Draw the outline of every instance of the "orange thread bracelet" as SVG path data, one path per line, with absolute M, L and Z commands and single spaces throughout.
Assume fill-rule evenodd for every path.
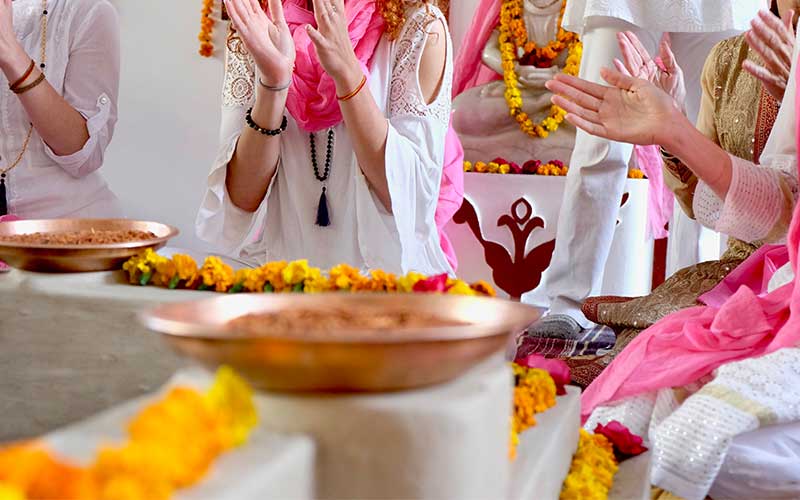
M 367 78 L 364 74 L 360 83 L 355 90 L 348 94 L 344 96 L 337 96 L 337 99 L 342 102 L 350 100 L 358 94 L 363 88 L 367 82 Z

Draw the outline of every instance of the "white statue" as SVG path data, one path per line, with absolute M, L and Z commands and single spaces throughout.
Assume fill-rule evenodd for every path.
M 504 95 L 506 88 L 503 79 L 466 90 L 455 99 L 453 125 L 463 144 L 466 161 L 490 161 L 498 156 L 521 165 L 529 160 L 561 160 L 567 165 L 574 145 L 575 128 L 565 121 L 546 138 L 534 138 L 522 131 L 518 123 L 510 114 Z M 538 124 L 549 115 L 551 107 L 550 99 L 552 95 L 545 87 L 545 83 L 563 69 L 568 53 L 565 49 L 550 68 L 539 68 L 532 66 L 515 65 L 525 112 L 530 116 L 534 124 Z M 555 38 L 558 32 L 559 13 L 562 6 L 562 0 L 523 0 L 524 18 L 529 40 L 534 41 L 538 47 L 542 47 Z M 503 77 L 499 41 L 499 25 L 485 46 L 482 56 L 482 62 Z

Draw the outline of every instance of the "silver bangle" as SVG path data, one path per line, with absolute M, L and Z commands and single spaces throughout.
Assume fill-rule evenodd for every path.
M 258 82 L 261 86 L 270 91 L 274 92 L 278 92 L 286 90 L 291 86 L 292 82 L 291 78 L 290 81 L 284 85 L 278 86 L 276 87 L 268 85 L 264 83 L 260 76 L 258 78 Z

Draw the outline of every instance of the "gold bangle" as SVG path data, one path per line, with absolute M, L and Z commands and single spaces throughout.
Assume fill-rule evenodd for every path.
M 40 73 L 39 77 L 35 81 L 30 84 L 26 86 L 13 89 L 12 90 L 15 94 L 19 95 L 31 90 L 36 87 L 44 81 L 45 77 L 44 73 Z
M 363 88 L 367 82 L 367 77 L 364 75 L 359 85 L 350 93 L 344 96 L 337 96 L 337 99 L 342 102 L 350 100 L 358 94 Z

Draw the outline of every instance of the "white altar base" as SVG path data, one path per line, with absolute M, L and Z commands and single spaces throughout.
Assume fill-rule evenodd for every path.
M 531 219 L 541 217 L 543 227 L 534 229 L 525 241 L 520 240 L 526 255 L 541 245 L 546 250 L 548 243 L 551 249 L 555 238 L 560 206 L 563 196 L 566 178 L 553 176 L 466 173 L 465 178 L 465 200 L 471 203 L 476 209 L 483 239 L 498 244 L 504 248 L 505 260 L 518 263 L 502 274 L 508 279 L 526 281 L 530 287 L 541 271 L 541 280 L 533 290 L 522 295 L 523 302 L 546 308 L 549 304 L 546 293 L 547 262 L 537 258 L 525 265 L 520 265 L 516 255 L 514 237 L 507 226 L 498 226 L 498 220 L 504 215 L 512 215 L 512 206 L 517 200 L 524 199 L 532 206 Z M 648 180 L 628 179 L 624 192 L 629 196 L 620 210 L 616 232 L 606 268 L 602 294 L 632 296 L 647 295 L 651 289 L 653 258 L 653 241 L 646 237 Z M 484 280 L 494 285 L 501 297 L 509 295 L 498 282 L 503 280 L 490 267 L 483 247 L 468 225 L 451 221 L 446 230 L 456 250 L 459 262 L 457 276 L 469 282 Z M 517 207 L 517 216 L 525 216 L 526 207 L 520 203 Z M 545 251 L 545 257 L 549 259 L 551 255 Z

